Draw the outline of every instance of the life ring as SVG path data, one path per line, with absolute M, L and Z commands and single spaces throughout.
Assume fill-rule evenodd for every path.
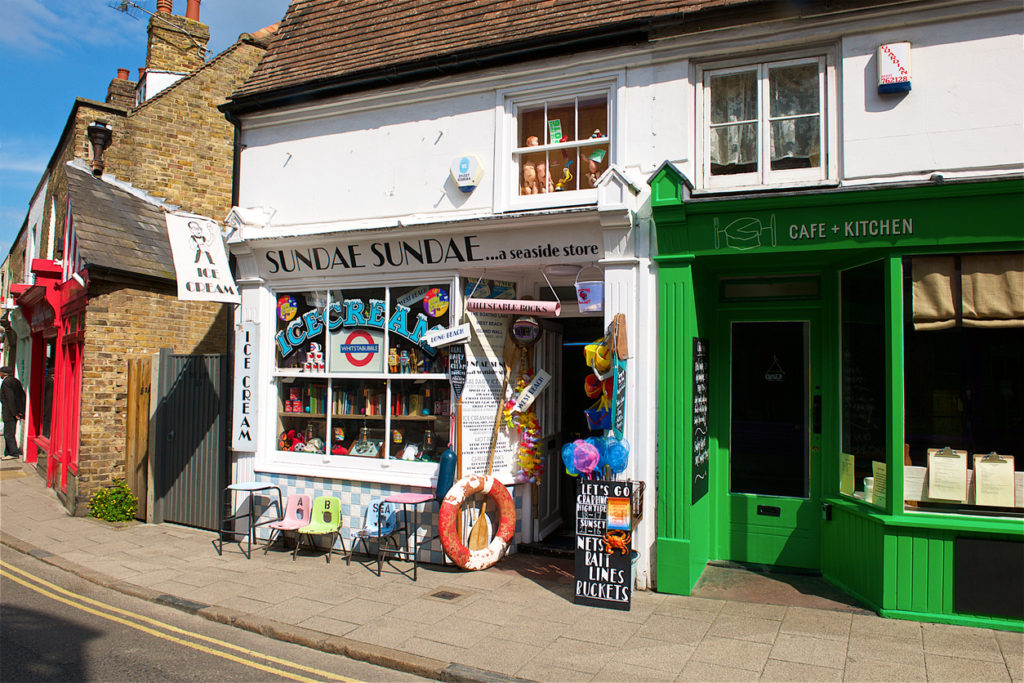
M 486 569 L 496 563 L 502 556 L 514 536 L 516 515 L 514 502 L 506 487 L 494 477 L 474 475 L 456 481 L 443 500 L 440 511 L 439 524 L 441 542 L 447 556 L 459 567 L 470 570 Z M 458 532 L 456 522 L 465 499 L 477 493 L 485 493 L 497 508 L 500 518 L 498 530 L 487 548 L 477 551 L 471 551 L 464 545 Z

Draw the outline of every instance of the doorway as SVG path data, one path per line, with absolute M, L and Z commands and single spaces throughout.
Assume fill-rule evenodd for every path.
M 576 439 L 602 434 L 589 429 L 584 412 L 595 400 L 586 397 L 584 389 L 585 376 L 592 371 L 584 362 L 584 346 L 601 338 L 604 334 L 603 317 L 592 316 L 555 320 L 543 319 L 544 335 L 538 345 L 536 367 L 552 374 L 552 384 L 538 397 L 538 412 L 545 451 L 545 469 L 541 485 L 537 489 L 533 542 L 527 550 L 545 554 L 571 554 L 573 550 L 576 479 L 565 472 L 561 457 L 561 446 Z
M 727 348 L 720 357 L 722 414 L 727 416 L 720 433 L 719 488 L 721 505 L 720 546 L 723 559 L 748 563 L 816 570 L 820 565 L 820 508 L 821 386 L 820 319 L 816 309 L 762 310 L 754 314 L 731 313 L 725 316 L 721 339 L 727 341 Z

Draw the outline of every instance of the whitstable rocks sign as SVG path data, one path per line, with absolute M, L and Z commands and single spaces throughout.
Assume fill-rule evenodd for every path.
M 448 234 L 433 236 L 329 242 L 310 246 L 255 250 L 262 277 L 269 281 L 306 275 L 321 276 L 414 270 L 456 270 L 467 265 L 479 267 L 494 266 L 535 265 L 553 262 L 564 263 L 583 263 L 595 261 L 603 256 L 600 230 L 594 226 L 562 226 L 557 229 L 507 230 L 456 235 Z

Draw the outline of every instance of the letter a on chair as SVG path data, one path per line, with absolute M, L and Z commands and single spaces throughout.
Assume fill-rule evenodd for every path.
M 293 555 L 294 560 L 303 538 L 308 539 L 310 545 L 316 552 L 316 546 L 313 540 L 312 536 L 330 535 L 330 542 L 327 548 L 326 559 L 329 564 L 333 548 L 335 535 L 341 543 L 342 551 L 346 552 L 344 541 L 340 533 L 341 521 L 341 508 L 340 499 L 336 497 L 321 496 L 314 499 L 312 509 L 311 522 L 307 525 L 298 529 L 298 540 Z
M 264 548 L 265 555 L 275 540 L 284 531 L 297 531 L 311 522 L 311 497 L 306 494 L 292 494 L 288 496 L 284 518 L 273 522 L 267 525 L 271 530 L 270 536 Z

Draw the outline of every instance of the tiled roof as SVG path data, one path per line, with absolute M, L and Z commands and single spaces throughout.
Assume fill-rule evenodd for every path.
M 79 254 L 86 264 L 160 279 L 175 280 L 175 274 L 168 236 L 164 209 L 128 191 L 92 176 L 90 172 L 72 164 L 64 166 L 67 178 L 71 209 Z
M 266 55 L 250 78 L 235 95 L 235 99 L 322 82 L 329 82 L 447 57 L 513 48 L 518 45 L 554 44 L 559 36 L 595 34 L 614 28 L 678 20 L 685 14 L 724 6 L 757 4 L 755 0 L 621 0 L 617 2 L 586 0 L 562 1 L 544 0 L 293 0 Z

